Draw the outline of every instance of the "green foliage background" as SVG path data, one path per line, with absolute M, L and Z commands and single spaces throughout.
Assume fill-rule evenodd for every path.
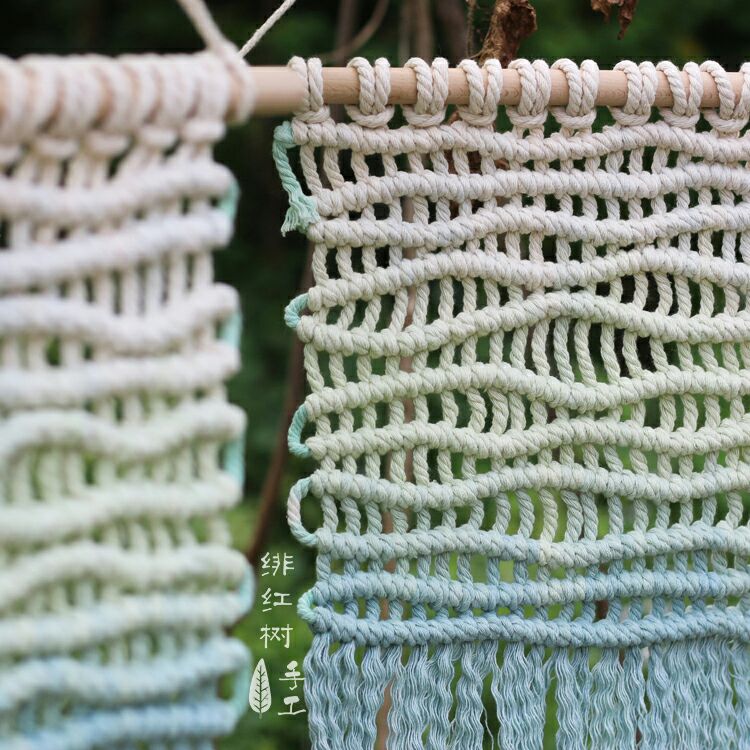
M 231 399 L 246 409 L 249 425 L 246 446 L 247 477 L 244 502 L 230 516 L 236 546 L 245 549 L 251 537 L 259 493 L 280 423 L 291 334 L 283 325 L 283 305 L 297 292 L 305 257 L 305 242 L 299 234 L 282 239 L 279 232 L 286 205 L 270 156 L 272 131 L 278 120 L 257 120 L 231 130 L 218 150 L 218 158 L 230 166 L 242 189 L 236 232 L 230 247 L 216 255 L 217 277 L 235 286 L 241 294 L 244 320 L 242 344 L 243 369 L 230 385 Z M 716 59 L 729 69 L 738 69 L 750 41 L 750 3 L 737 0 L 642 0 L 625 39 L 618 42 L 616 21 L 607 25 L 591 11 L 587 0 L 532 0 L 537 11 L 539 30 L 520 49 L 524 57 L 596 59 L 602 67 L 610 67 L 620 59 L 670 59 L 679 64 L 689 60 Z M 29 53 L 121 53 L 194 51 L 201 45 L 175 0 L 22 0 L 3 4 L 2 53 L 14 57 Z M 291 658 L 301 662 L 310 637 L 292 607 L 261 613 L 258 600 L 254 610 L 235 631 L 267 665 L 275 698 L 271 711 L 260 719 L 247 713 L 234 734 L 220 743 L 221 750 L 290 750 L 309 747 L 304 717 L 280 718 L 282 687 L 278 681 Z M 292 54 L 311 56 L 332 50 L 340 0 L 300 0 L 248 57 L 251 64 L 284 64 Z M 313 558 L 290 538 L 284 520 L 284 495 L 293 482 L 312 467 L 290 459 L 268 546 L 269 552 L 293 552 L 296 564 L 294 574 L 274 581 L 274 588 L 297 598 L 313 579 Z M 208 0 L 218 22 L 229 38 L 240 45 L 278 5 L 278 0 Z M 399 18 L 404 0 L 391 0 L 387 17 L 375 37 L 358 53 L 371 58 L 382 55 L 396 60 Z M 291 649 L 263 648 L 258 636 L 261 625 L 296 625 Z M 376 0 L 359 0 L 359 23 L 365 23 Z M 477 21 L 480 31 L 492 2 L 480 0 Z M 446 54 L 443 35 L 435 25 L 436 54 Z M 259 579 L 258 594 L 267 586 L 266 578 Z

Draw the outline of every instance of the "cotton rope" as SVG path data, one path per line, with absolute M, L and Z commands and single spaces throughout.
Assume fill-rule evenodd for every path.
M 237 189 L 231 173 L 213 160 L 212 147 L 224 135 L 226 119 L 245 120 L 253 104 L 249 67 L 210 44 L 211 51 L 193 55 L 0 59 L 0 227 L 0 747 L 4 750 L 110 748 L 211 748 L 215 737 L 229 733 L 246 703 L 250 667 L 246 646 L 225 633 L 250 605 L 253 581 L 243 556 L 232 550 L 224 511 L 241 498 L 244 413 L 227 403 L 224 381 L 238 369 L 239 306 L 236 291 L 213 279 L 212 252 L 230 239 Z M 223 698 L 217 688 L 231 676 L 234 694 Z
M 296 0 L 283 0 L 274 12 L 267 18 L 238 51 L 226 39 L 217 24 L 204 0 L 177 0 L 205 43 L 207 48 L 214 51 L 228 50 L 240 59 L 247 56 L 262 38 L 286 13 L 295 4 Z
M 470 103 L 448 116 L 446 60 L 409 60 L 417 81 L 417 102 L 398 111 L 390 105 L 388 61 L 351 60 L 360 84 L 360 105 L 347 107 L 349 122 L 335 123 L 323 103 L 320 61 L 295 58 L 289 64 L 308 83 L 305 107 L 277 130 L 274 155 L 290 204 L 283 230 L 301 229 L 314 244 L 313 286 L 287 308 L 286 320 L 304 343 L 309 395 L 292 422 L 289 448 L 318 466 L 290 492 L 287 519 L 300 542 L 317 550 L 316 582 L 298 604 L 315 637 L 305 661 L 305 687 L 313 749 L 371 750 L 386 736 L 388 749 L 540 750 L 553 732 L 558 750 L 589 748 L 699 749 L 744 747 L 750 735 L 750 537 L 747 506 L 750 481 L 750 310 L 750 181 L 747 176 L 750 66 L 737 103 L 724 69 L 712 61 L 679 69 L 669 62 L 616 65 L 628 77 L 627 103 L 621 109 L 596 110 L 598 67 L 591 61 L 553 63 L 568 78 L 569 105 L 549 108 L 550 68 L 542 61 L 510 63 L 522 81 L 519 106 L 506 107 L 495 130 L 504 72 L 498 61 L 460 63 L 470 89 Z M 719 109 L 701 111 L 701 71 L 711 74 L 720 93 Z M 664 72 L 674 96 L 674 107 L 652 112 L 658 71 Z
M 253 49 L 261 39 L 295 3 L 297 0 L 284 0 L 279 6 L 257 30 L 253 34 L 243 46 L 239 49 L 239 56 L 244 57 Z

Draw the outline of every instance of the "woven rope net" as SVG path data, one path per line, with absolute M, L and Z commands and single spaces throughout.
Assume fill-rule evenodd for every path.
M 243 557 L 229 548 L 229 531 L 220 513 L 240 498 L 242 412 L 226 403 L 223 381 L 237 369 L 238 306 L 235 291 L 213 281 L 211 253 L 230 239 L 235 187 L 230 173 L 212 160 L 212 146 L 221 135 L 241 69 L 212 54 L 193 56 L 0 60 L 0 509 L 0 745 L 5 748 L 210 748 L 212 738 L 230 731 L 247 693 L 237 703 L 216 693 L 222 676 L 249 673 L 245 646 L 224 634 L 250 603 L 250 579 Z M 231 115 L 245 118 L 251 102 L 243 96 Z
M 316 636 L 306 659 L 306 692 L 314 748 L 370 749 L 385 735 L 388 748 L 541 748 L 546 738 L 558 748 L 711 748 L 740 746 L 750 735 L 750 594 L 748 514 L 750 407 L 750 265 L 749 142 L 744 134 L 750 110 L 750 70 L 737 103 L 725 72 L 715 63 L 685 66 L 619 63 L 628 78 L 628 103 L 618 111 L 596 109 L 597 66 L 558 60 L 571 90 L 567 108 L 549 108 L 550 70 L 544 62 L 514 61 L 523 88 L 519 106 L 505 108 L 495 129 L 504 73 L 497 62 L 462 62 L 472 94 L 469 106 L 446 114 L 447 62 L 410 60 L 418 82 L 418 102 L 398 110 L 388 106 L 388 62 L 351 61 L 360 77 L 361 101 L 337 124 L 322 105 L 320 64 L 296 59 L 290 63 L 308 82 L 308 107 L 277 132 L 276 157 L 291 204 L 285 228 L 301 228 L 314 245 L 314 286 L 289 306 L 286 318 L 304 343 L 309 394 L 291 427 L 291 450 L 315 460 L 317 469 L 291 491 L 287 515 L 297 538 L 317 550 L 317 580 L 299 607 Z M 711 74 L 721 95 L 719 109 L 700 112 L 702 71 Z M 671 83 L 674 107 L 653 110 L 658 67 Z

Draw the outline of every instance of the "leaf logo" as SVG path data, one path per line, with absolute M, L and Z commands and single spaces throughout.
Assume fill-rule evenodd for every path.
M 249 705 L 251 710 L 257 713 L 259 717 L 270 709 L 271 705 L 271 691 L 266 667 L 263 659 L 260 659 L 255 667 L 250 684 L 249 695 Z

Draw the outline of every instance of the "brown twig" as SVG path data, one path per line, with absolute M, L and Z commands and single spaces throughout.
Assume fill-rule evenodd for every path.
M 271 458 L 260 493 L 260 501 L 254 535 L 245 556 L 255 568 L 264 549 L 276 515 L 276 510 L 288 457 L 287 434 L 294 412 L 304 396 L 303 343 L 295 336 L 290 347 L 287 380 L 281 418 Z M 302 291 L 308 289 L 312 281 L 312 263 L 313 245 L 309 242 L 305 265 L 300 285 Z
M 347 56 L 344 49 L 349 43 L 355 32 L 355 27 L 359 14 L 360 5 L 359 0 L 340 0 L 335 36 L 332 62 L 342 66 L 346 61 Z M 345 111 L 343 105 L 331 105 L 330 110 L 332 118 L 337 121 L 343 118 Z
M 412 5 L 414 17 L 413 34 L 413 54 L 429 61 L 434 53 L 434 37 L 430 3 L 430 0 L 413 0 Z
M 467 8 L 466 31 L 466 41 L 465 39 L 466 53 L 467 57 L 474 57 L 474 52 L 476 31 L 475 24 L 475 17 L 477 6 L 477 0 L 466 0 Z
M 369 19 L 349 41 L 340 43 L 340 46 L 328 53 L 319 56 L 321 60 L 325 65 L 329 63 L 343 65 L 351 55 L 365 45 L 373 36 L 377 32 L 385 18 L 389 4 L 389 0 L 378 0 Z
M 536 18 L 536 13 L 529 0 L 496 0 L 490 19 L 488 30 L 478 57 L 480 62 L 490 59 L 498 59 L 503 66 L 507 66 L 517 55 L 521 43 L 537 29 Z
M 622 39 L 633 19 L 635 12 L 638 0 L 591 0 L 591 6 L 594 11 L 604 14 L 605 22 L 609 22 L 612 10 L 617 8 L 618 14 L 618 21 L 620 29 L 617 39 Z
M 435 5 L 436 16 L 439 21 L 446 47 L 447 57 L 452 65 L 457 64 L 460 60 L 468 55 L 466 23 L 462 0 L 436 0 Z

